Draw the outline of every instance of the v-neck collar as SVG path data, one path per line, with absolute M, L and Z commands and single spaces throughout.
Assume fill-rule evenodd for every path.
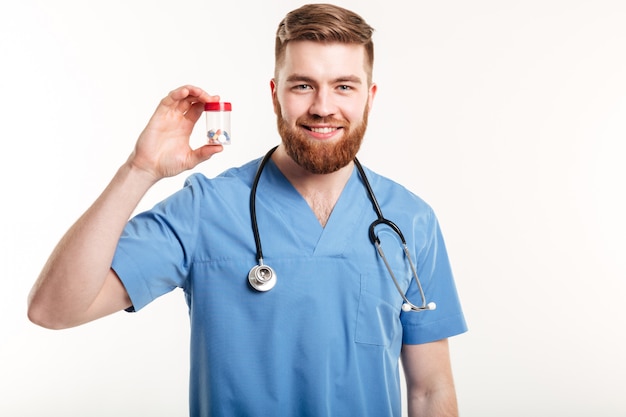
M 308 253 L 315 256 L 342 256 L 350 240 L 354 238 L 360 220 L 364 214 L 364 210 L 371 209 L 366 191 L 355 167 L 349 179 L 339 197 L 325 227 L 322 227 L 310 206 L 302 196 L 276 166 L 274 162 L 270 160 L 264 169 L 264 173 L 261 178 L 264 183 L 260 189 L 268 187 L 272 199 L 263 199 L 265 204 L 269 204 L 271 210 L 281 218 L 282 224 L 280 230 L 285 230 L 285 234 L 281 238 L 291 239 L 297 250 L 304 250 Z M 360 231 L 366 235 L 367 231 Z

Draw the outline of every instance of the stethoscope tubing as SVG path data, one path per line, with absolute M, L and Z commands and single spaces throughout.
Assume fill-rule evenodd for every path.
M 418 276 L 416 268 L 412 260 L 403 234 L 401 230 L 395 223 L 390 220 L 385 218 L 371 186 L 362 166 L 356 157 L 354 163 L 361 177 L 378 218 L 369 226 L 369 235 L 370 239 L 376 248 L 391 276 L 397 290 L 404 302 L 402 309 L 405 311 L 414 311 L 418 312 L 428 310 L 434 310 L 437 306 L 432 302 L 427 304 L 424 292 Z M 384 253 L 380 240 L 376 234 L 375 230 L 378 225 L 385 225 L 391 228 L 400 238 L 404 253 L 407 260 L 421 296 L 422 302 L 422 306 L 417 306 L 410 302 L 404 293 Z
M 278 146 L 278 145 L 269 150 L 261 161 L 254 178 L 250 194 L 250 211 L 252 228 L 256 247 L 257 261 L 259 265 L 263 265 L 263 257 L 262 246 L 258 226 L 256 212 L 256 193 L 262 172 L 265 166 Z
M 417 311 L 434 310 L 437 306 L 432 302 L 427 304 L 423 289 L 417 274 L 417 271 L 413 263 L 403 234 L 397 225 L 384 217 L 382 211 L 362 166 L 356 157 L 354 162 L 365 187 L 377 217 L 369 227 L 369 238 L 375 246 L 391 276 L 397 290 L 404 302 L 402 311 Z M 422 299 L 422 306 L 416 306 L 409 301 L 403 291 L 385 255 L 375 230 L 378 225 L 385 225 L 391 228 L 399 237 L 406 257 L 410 266 Z M 268 291 L 276 285 L 276 274 L 272 268 L 264 264 L 262 247 L 256 213 L 256 194 L 261 175 L 265 166 L 278 146 L 275 146 L 269 150 L 261 161 L 253 180 L 250 195 L 250 212 L 252 229 L 255 240 L 257 263 L 249 272 L 248 279 L 251 286 L 258 291 Z

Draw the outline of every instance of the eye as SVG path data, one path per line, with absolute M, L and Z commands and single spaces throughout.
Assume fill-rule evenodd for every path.
M 292 87 L 295 90 L 299 91 L 303 91 L 312 89 L 312 86 L 307 84 L 300 84 Z
M 336 87 L 336 89 L 339 93 L 343 94 L 347 94 L 355 92 L 356 90 L 355 86 L 351 84 L 341 84 Z

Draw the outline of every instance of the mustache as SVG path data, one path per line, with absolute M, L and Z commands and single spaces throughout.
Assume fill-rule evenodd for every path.
M 343 120 L 335 119 L 334 117 L 324 116 L 326 117 L 316 116 L 302 116 L 297 119 L 296 122 L 297 125 L 301 125 L 308 126 L 318 124 L 329 125 L 329 126 L 346 128 L 350 126 L 350 123 Z

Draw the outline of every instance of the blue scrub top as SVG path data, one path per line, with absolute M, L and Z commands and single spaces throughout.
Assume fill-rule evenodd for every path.
M 271 161 L 265 167 L 258 186 L 256 208 L 265 264 L 276 270 L 277 283 L 273 290 L 259 294 L 247 282 L 248 271 L 256 264 L 256 252 L 249 211 L 249 198 L 252 181 L 260 160 L 255 160 L 241 167 L 234 168 L 211 180 L 200 174 L 189 176 L 182 190 L 128 222 L 112 263 L 137 311 L 156 298 L 178 287 L 184 289 L 191 319 L 190 416 L 401 416 L 398 360 L 402 343 L 416 344 L 438 340 L 464 332 L 466 328 L 439 225 L 431 207 L 403 187 L 366 169 L 367 174 L 384 214 L 401 228 L 414 257 L 427 300 L 437 302 L 437 310 L 418 313 L 401 311 L 402 299 L 368 236 L 368 227 L 377 217 L 356 168 L 346 186 L 324 229 L 306 202 Z M 383 227 L 377 229 L 387 257 L 408 298 L 416 304 L 422 303 L 396 235 Z

